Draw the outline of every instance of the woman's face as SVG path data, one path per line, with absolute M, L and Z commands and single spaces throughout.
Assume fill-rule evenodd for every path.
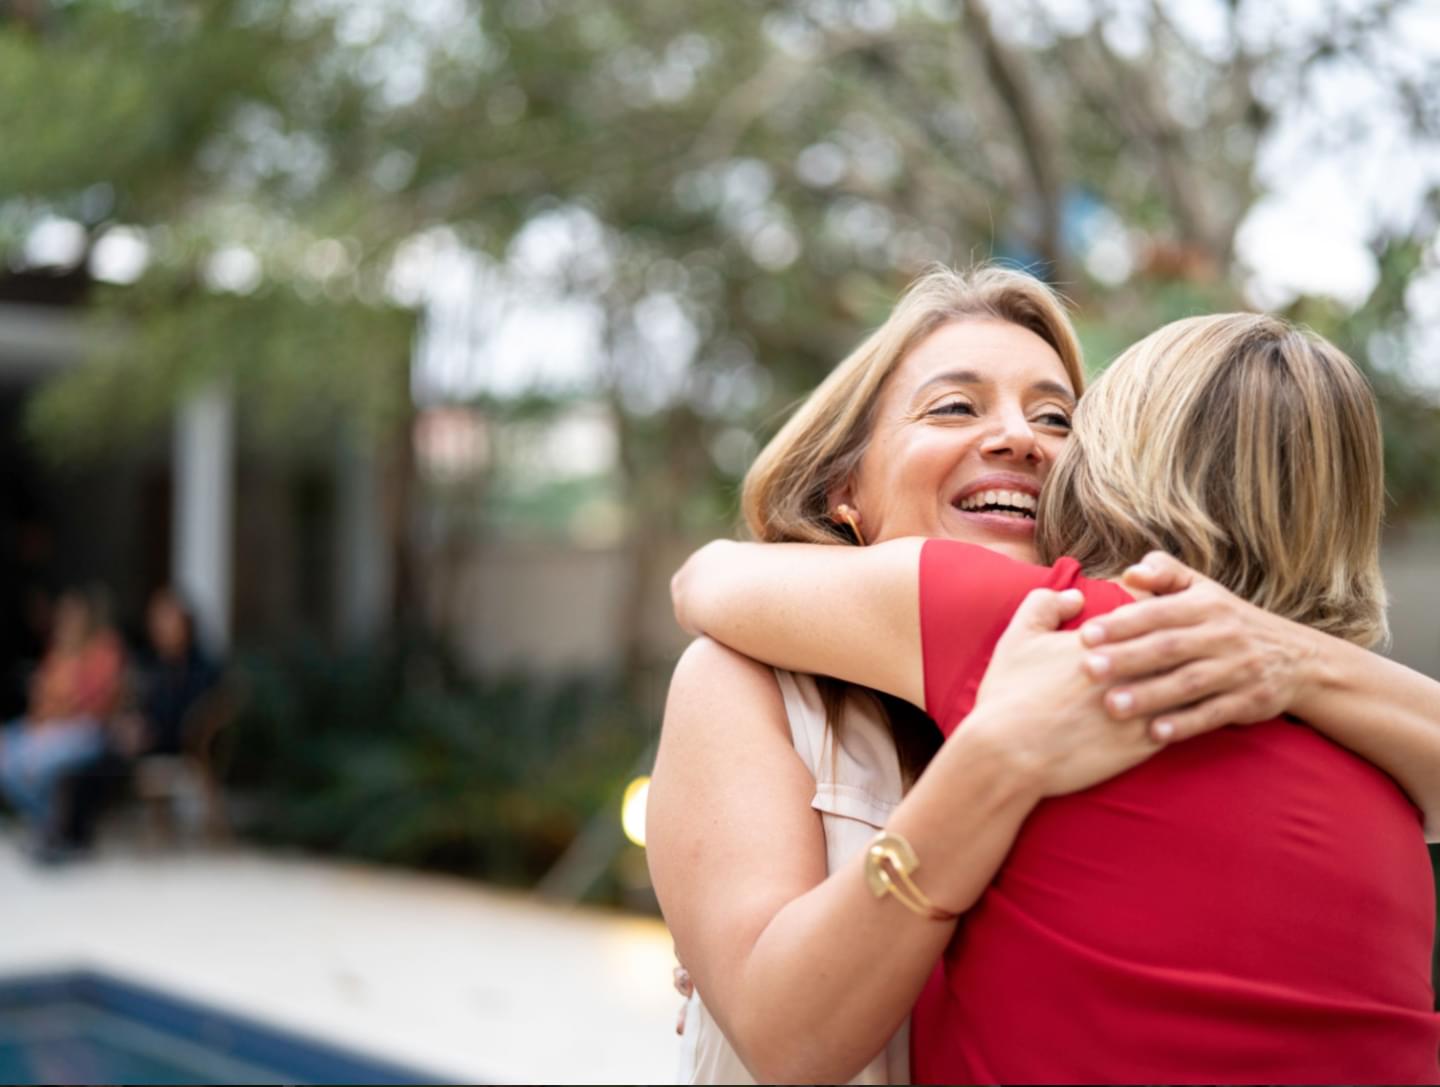
M 1025 561 L 1034 561 L 1034 512 L 1040 487 L 1069 432 L 1075 395 L 1058 354 L 1039 336 L 1018 326 L 991 318 L 951 322 L 937 329 L 912 349 L 888 380 L 881 395 L 874 432 L 848 493 L 836 498 L 857 508 L 867 543 L 907 536 L 945 537 L 980 544 Z
M 60 597 L 55 606 L 52 631 L 52 641 L 56 647 L 66 651 L 80 648 L 84 643 L 89 630 L 90 622 L 89 608 L 82 596 L 67 592 Z
M 184 614 L 171 596 L 163 593 L 152 598 L 147 614 L 148 631 L 152 645 L 159 655 L 166 658 L 183 657 L 188 647 L 188 631 Z

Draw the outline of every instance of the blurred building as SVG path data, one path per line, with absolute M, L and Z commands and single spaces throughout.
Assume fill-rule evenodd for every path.
M 274 457 L 243 441 L 233 400 L 220 386 L 199 390 L 176 412 L 171 430 L 141 447 L 115 450 L 101 462 L 56 463 L 41 454 L 24 430 L 24 402 L 40 384 L 83 359 L 90 333 L 79 314 L 90 284 L 82 272 L 0 274 L 0 564 L 0 658 L 10 668 L 39 651 L 47 598 L 68 585 L 101 584 L 110 591 L 119 618 L 137 617 L 150 591 L 168 582 L 179 586 L 195 606 L 206 638 L 221 649 L 233 640 L 311 634 L 330 639 L 361 638 L 385 629 L 390 621 L 395 536 L 381 454 L 337 434 L 331 456 L 304 460 Z
M 431 580 L 430 613 L 440 619 L 451 643 L 471 667 L 482 674 L 527 671 L 553 675 L 610 670 L 622 666 L 625 645 L 618 633 L 630 623 L 630 610 L 638 599 L 639 655 L 650 662 L 677 659 L 688 640 L 675 624 L 669 603 L 668 578 L 688 554 L 688 545 L 674 543 L 654 566 L 644 585 L 636 585 L 637 567 L 626 545 L 496 540 L 463 554 L 446 584 Z
M 283 640 L 306 634 L 334 643 L 363 639 L 390 628 L 397 598 L 406 600 L 481 674 L 521 671 L 554 675 L 622 668 L 627 652 L 651 663 L 673 659 L 686 642 L 669 614 L 668 577 L 696 541 L 664 541 L 641 563 L 627 537 L 622 508 L 601 488 L 545 533 L 515 533 L 501 525 L 475 531 L 482 496 L 472 485 L 501 450 L 523 466 L 526 480 L 579 478 L 615 456 L 604 419 L 583 405 L 546 422 L 499 423 L 462 408 L 431 407 L 418 414 L 413 436 L 425 507 L 415 522 L 400 514 L 404 458 L 336 434 L 330 455 L 308 460 L 276 457 L 246 441 L 224 388 L 201 389 L 176 412 L 170 432 L 143 448 L 117 450 L 101 464 L 56 465 L 39 456 L 22 429 L 25 398 L 43 382 L 84 357 L 87 331 L 77 316 L 88 286 L 81 273 L 0 275 L 0 661 L 6 662 L 6 702 L 20 697 L 16 665 L 39 653 L 46 599 L 63 586 L 99 582 L 111 591 L 120 617 L 137 617 L 148 592 L 171 581 L 186 590 L 212 642 Z M 1440 523 L 1392 527 L 1384 551 L 1396 658 L 1440 678 Z M 396 580 L 402 532 L 422 556 L 413 586 Z

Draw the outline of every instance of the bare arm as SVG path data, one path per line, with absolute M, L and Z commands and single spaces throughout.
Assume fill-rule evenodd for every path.
M 1424 812 L 1426 839 L 1440 841 L 1440 683 L 1411 669 L 1349 643 L 1301 628 L 1298 637 L 1307 636 L 1314 640 L 1315 654 L 1311 659 L 1311 681 L 1305 685 L 1290 711 L 1329 737 L 1388 772 Z
M 715 541 L 694 553 L 672 580 L 672 597 L 678 622 L 687 632 L 704 634 L 751 657 L 790 670 L 838 677 L 893 694 L 924 706 L 918 578 L 921 539 L 908 537 L 862 548 L 803 544 L 762 544 Z
M 1093 676 L 1118 684 L 1107 697 L 1116 717 L 1157 716 L 1156 723 L 1171 725 L 1171 739 L 1181 739 L 1223 724 L 1264 720 L 1287 711 L 1390 774 L 1425 813 L 1427 838 L 1440 834 L 1440 682 L 1357 646 L 1262 611 L 1162 552 L 1153 552 L 1125 580 L 1166 595 L 1121 609 L 1086 624 L 1082 634 L 1094 650 L 1087 664 Z M 1129 694 L 1129 708 L 1116 707 L 1115 697 Z
M 770 670 L 704 638 L 687 650 L 673 680 L 649 801 L 648 853 L 653 882 L 680 955 L 708 1007 L 746 1064 L 760 1081 L 844 1082 L 881 1050 L 910 1009 L 955 926 L 917 916 L 889 897 L 878 901 L 868 892 L 859 856 L 827 876 L 825 843 L 819 817 L 809 805 L 816 785 L 792 747 L 779 689 Z M 887 828 L 909 838 L 922 862 L 915 879 L 938 905 L 958 913 L 972 905 L 993 876 L 1026 815 L 1041 797 L 1085 787 L 1139 763 L 1156 749 L 1139 722 L 1119 726 L 1105 716 L 1097 689 L 1079 668 L 1083 650 L 1075 633 L 1046 633 L 1079 607 L 1079 597 L 1037 592 L 1028 599 L 997 650 L 990 674 L 999 677 L 892 815 Z
M 687 650 L 673 681 L 648 804 L 647 852 L 655 887 L 679 954 L 716 1021 L 760 1082 L 845 1082 L 882 1049 L 908 1012 L 954 929 L 954 923 L 930 921 L 869 893 L 859 856 L 827 879 L 825 843 L 819 815 L 809 806 L 816 784 L 792 747 L 779 690 L 769 669 L 705 640 Z M 969 905 L 989 881 L 1035 798 L 1006 767 L 1004 755 L 972 740 L 947 746 L 926 779 L 947 779 L 953 786 L 940 797 L 922 780 L 891 820 L 925 859 L 918 877 L 934 901 L 956 911 Z

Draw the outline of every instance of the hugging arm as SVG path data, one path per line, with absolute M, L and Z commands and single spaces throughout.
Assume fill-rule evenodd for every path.
M 1153 552 L 1123 577 L 1126 585 L 1160 595 L 1087 622 L 1080 635 L 1092 649 L 1085 666 L 1094 680 L 1112 685 L 1105 703 L 1116 720 L 1152 719 L 1162 739 L 1178 740 L 1231 723 L 1249 723 L 1289 712 L 1393 776 L 1425 814 L 1428 837 L 1440 833 L 1440 682 L 1341 640 L 1263 611 L 1161 552 Z M 755 656 L 801 671 L 816 671 L 876 687 L 924 706 L 917 586 L 920 540 L 900 540 L 862 548 L 814 545 L 711 544 L 697 552 L 676 577 L 676 611 L 682 623 Z
M 762 544 L 715 540 L 692 555 L 671 581 L 672 598 L 678 623 L 691 634 L 704 634 L 755 659 L 793 671 L 833 676 L 902 697 L 918 706 L 925 705 L 919 608 L 919 567 L 922 538 L 904 538 L 859 548 L 809 544 Z

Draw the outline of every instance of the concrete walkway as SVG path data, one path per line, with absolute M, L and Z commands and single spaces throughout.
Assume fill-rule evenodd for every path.
M 678 1051 L 672 1025 L 679 999 L 670 988 L 672 945 L 661 922 L 616 913 L 560 908 L 457 880 L 256 853 L 142 853 L 111 846 L 95 860 L 55 869 L 36 869 L 20 854 L 12 837 L 0 838 L 0 976 L 84 966 L 462 1081 L 553 1083 L 673 1082 Z

